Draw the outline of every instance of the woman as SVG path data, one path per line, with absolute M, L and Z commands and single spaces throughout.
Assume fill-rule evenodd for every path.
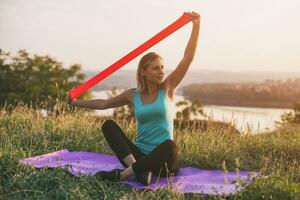
M 173 117 L 171 108 L 175 90 L 185 75 L 194 58 L 197 44 L 200 26 L 200 15 L 195 12 L 190 12 L 190 14 L 197 17 L 192 21 L 193 25 L 192 32 L 182 59 L 174 71 L 163 81 L 163 71 L 164 65 L 162 57 L 153 52 L 147 54 L 142 57 L 139 63 L 137 71 L 137 89 L 133 88 L 125 91 L 119 95 L 110 99 L 105 100 L 101 99 L 89 100 L 75 100 L 71 102 L 71 106 L 81 107 L 93 109 L 105 109 L 112 108 L 129 104 L 133 105 L 135 116 L 137 120 L 137 135 L 135 144 L 130 141 L 118 125 L 114 121 L 110 120 L 105 121 L 102 126 L 102 131 L 109 145 L 125 168 L 125 170 L 115 169 L 109 172 L 99 172 L 95 175 L 102 178 L 119 181 L 134 175 L 137 180 L 147 186 L 151 182 L 152 174 L 163 177 L 177 173 L 179 169 L 178 162 L 178 155 L 176 145 L 173 140 Z

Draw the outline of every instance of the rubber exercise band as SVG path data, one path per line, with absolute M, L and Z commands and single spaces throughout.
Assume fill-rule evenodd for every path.
M 117 61 L 95 76 L 79 86 L 70 90 L 68 93 L 70 97 L 72 100 L 78 97 L 83 93 L 117 70 L 138 56 L 142 53 L 156 44 L 177 30 L 197 17 L 190 15 L 191 14 L 185 12 L 183 15 L 170 25 L 157 34 L 141 45 Z

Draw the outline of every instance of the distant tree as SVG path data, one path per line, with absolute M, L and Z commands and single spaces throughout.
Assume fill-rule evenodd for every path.
M 300 102 L 296 103 L 295 103 L 292 111 L 284 114 L 281 116 L 281 120 L 283 124 L 289 123 L 294 124 L 300 124 Z
M 7 53 L 0 49 L 0 106 L 8 105 L 13 106 L 20 102 L 33 107 L 42 107 L 46 109 L 54 109 L 58 102 L 64 101 L 67 91 L 73 87 L 81 84 L 86 76 L 80 72 L 81 65 L 76 64 L 70 66 L 69 69 L 65 69 L 61 63 L 48 56 L 41 56 L 37 55 L 31 56 L 24 50 L 19 50 L 16 57 L 10 56 L 10 53 Z M 87 92 L 79 98 L 86 98 L 91 96 L 91 93 Z
M 190 120 L 192 115 L 192 114 L 196 116 L 199 115 L 206 116 L 206 115 L 203 111 L 203 109 L 201 103 L 197 100 L 193 100 L 191 103 L 185 100 L 184 100 L 176 103 L 176 106 L 179 107 L 183 107 L 182 110 L 177 112 L 176 115 L 176 119 L 183 120 Z

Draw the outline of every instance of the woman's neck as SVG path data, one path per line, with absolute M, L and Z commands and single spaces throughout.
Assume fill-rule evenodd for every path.
M 148 84 L 147 86 L 146 84 L 146 87 L 143 93 L 149 94 L 152 95 L 150 94 L 155 94 L 159 88 L 159 85 L 155 84 L 155 85 Z

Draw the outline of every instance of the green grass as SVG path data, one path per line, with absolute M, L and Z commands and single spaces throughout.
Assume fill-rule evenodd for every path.
M 258 171 L 260 175 L 255 179 L 253 183 L 240 192 L 230 196 L 207 196 L 196 194 L 182 194 L 169 188 L 153 191 L 138 191 L 126 185 L 97 179 L 92 176 L 77 178 L 66 173 L 61 169 L 43 169 L 39 170 L 18 164 L 19 159 L 65 149 L 73 151 L 80 150 L 113 154 L 101 133 L 101 125 L 105 119 L 89 115 L 84 112 L 77 111 L 72 113 L 44 118 L 32 110 L 23 106 L 19 106 L 10 113 L 5 114 L 4 110 L 0 111 L 0 199 L 300 199 L 300 125 L 288 125 L 279 128 L 274 132 L 256 135 L 242 135 L 230 134 L 228 129 L 210 127 L 207 131 L 196 130 L 192 128 L 184 130 L 175 130 L 174 139 L 178 146 L 180 163 L 181 166 L 191 166 L 209 169 L 219 169 L 231 171 L 237 171 L 245 169 L 253 171 Z M 117 122 L 132 140 L 135 136 L 135 124 L 124 121 Z

